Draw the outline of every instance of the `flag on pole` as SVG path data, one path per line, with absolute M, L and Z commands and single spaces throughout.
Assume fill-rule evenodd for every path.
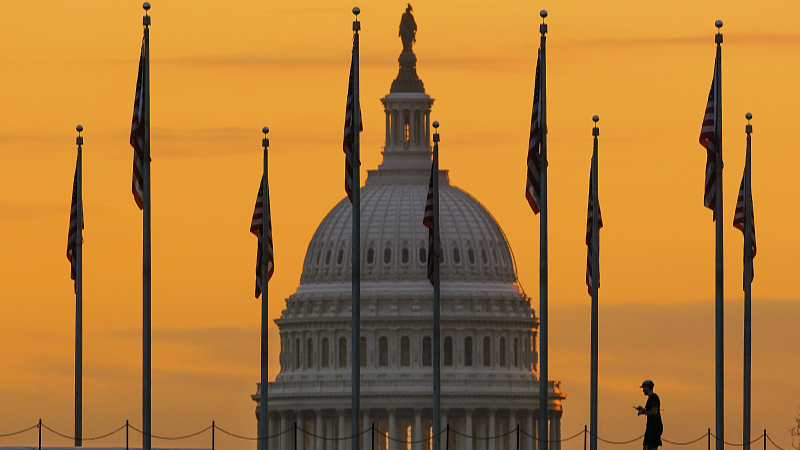
M 750 229 L 751 251 L 751 258 L 755 258 L 757 252 L 752 197 L 752 189 L 749 189 L 750 192 L 745 192 L 745 178 L 743 177 L 738 195 L 735 211 L 733 226 L 740 230 L 744 235 L 745 231 L 745 198 L 749 202 L 748 207 L 750 214 Z M 754 276 L 754 270 L 751 270 L 751 281 Z
M 540 212 L 540 167 L 540 147 L 542 136 L 542 132 L 540 122 L 541 113 L 540 92 L 541 88 L 540 81 L 540 69 L 541 49 L 538 54 L 535 78 L 534 98 L 533 102 L 529 143 L 529 147 L 527 159 L 527 171 L 526 198 L 535 215 Z
M 717 148 L 718 141 L 716 134 L 716 107 L 717 103 L 716 96 L 716 90 L 717 61 L 715 61 L 715 68 L 701 129 L 699 140 L 700 144 L 707 150 L 707 158 L 705 176 L 704 206 L 715 212 L 716 200 L 716 164 L 717 156 L 716 152 L 722 150 Z
M 77 239 L 78 229 L 77 231 L 78 202 L 77 194 L 78 188 L 78 167 L 76 161 L 76 166 L 73 187 L 71 203 L 69 228 L 66 255 L 71 265 L 71 279 L 76 281 L 77 257 Z M 84 229 L 83 214 L 81 219 L 81 229 Z M 81 210 L 83 209 L 81 204 Z
M 262 289 L 262 272 L 261 268 L 262 262 L 262 238 L 261 234 L 264 217 L 264 199 L 263 180 L 260 185 L 252 219 L 250 231 L 258 237 L 258 252 L 256 268 L 256 274 L 255 297 L 257 298 L 261 295 Z M 271 278 L 274 271 L 274 259 L 271 220 L 271 216 L 269 200 L 269 191 L 267 185 L 266 201 L 267 239 L 267 244 L 268 262 L 267 260 L 268 282 Z
M 351 203 L 353 202 L 353 175 L 354 165 L 357 166 L 358 162 L 353 163 L 353 143 L 355 131 L 353 122 L 354 100 L 354 73 L 355 55 L 357 51 L 357 37 L 354 42 L 353 57 L 351 61 L 346 107 L 346 111 L 344 128 L 343 149 L 346 156 L 345 167 L 345 190 Z M 360 105 L 358 105 L 359 115 L 359 132 L 363 130 L 363 121 L 361 120 Z
M 585 239 L 587 247 L 586 282 L 589 294 L 592 295 L 593 277 L 593 232 L 593 205 L 596 198 L 597 198 L 597 210 L 598 214 L 597 221 L 598 227 L 597 231 L 599 236 L 599 231 L 603 226 L 602 218 L 597 193 L 593 192 L 593 178 L 590 173 L 589 194 L 587 220 L 586 235 Z M 598 271 L 597 287 L 600 288 L 599 273 L 599 266 Z M 592 164 L 594 165 L 594 160 Z
M 144 185 L 142 176 L 144 161 L 144 100 L 145 96 L 143 91 L 144 87 L 145 48 L 143 43 L 142 47 L 138 72 L 135 98 L 131 131 L 130 136 L 130 143 L 134 150 L 132 192 L 137 205 L 142 210 L 144 205 L 143 201 L 144 195 L 143 191 Z
M 427 227 L 429 232 L 429 243 L 427 257 L 427 276 L 431 283 L 434 284 L 434 266 L 436 262 L 434 258 L 436 253 L 434 250 L 434 216 L 433 212 L 434 200 L 434 190 L 433 185 L 435 173 L 435 167 L 433 161 L 432 163 L 430 181 L 426 201 L 423 220 L 423 225 Z

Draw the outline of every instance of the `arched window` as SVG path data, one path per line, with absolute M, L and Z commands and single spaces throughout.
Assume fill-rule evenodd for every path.
M 314 364 L 314 357 L 313 359 L 314 353 L 313 344 L 313 340 L 312 338 L 308 338 L 307 345 L 307 368 L 313 368 Z
M 367 251 L 366 260 L 367 260 L 367 264 L 371 264 L 374 262 L 375 256 L 375 252 L 373 248 L 369 248 Z
M 427 336 L 423 338 L 422 353 L 423 353 L 422 358 L 422 366 L 432 366 L 432 357 L 431 352 L 432 346 L 430 337 Z
M 491 340 L 488 336 L 484 337 L 483 344 L 483 367 L 491 367 Z
M 359 351 L 360 361 L 360 366 L 362 367 L 366 367 L 367 365 L 367 338 L 362 336 L 360 339 L 360 347 Z
M 347 367 L 347 341 L 345 337 L 339 337 L 338 360 L 338 367 Z
M 486 250 L 483 248 L 481 248 L 481 258 L 484 265 L 488 264 L 488 260 Z
M 425 248 L 423 247 L 422 246 L 419 250 L 419 262 L 423 264 L 425 264 L 427 260 L 427 252 Z
M 460 252 L 458 248 L 453 248 L 452 253 L 453 259 L 453 263 L 456 264 L 460 264 L 461 260 Z
M 453 366 L 453 342 L 452 337 L 448 336 L 444 340 L 444 366 Z
M 403 135 L 404 143 L 408 144 L 410 139 L 410 127 L 408 122 L 406 120 L 406 122 L 403 129 Z
M 327 337 L 322 338 L 321 352 L 322 362 L 322 367 L 329 368 L 329 361 L 330 357 L 329 352 L 330 352 L 329 345 L 329 341 Z
M 337 264 L 341 265 L 343 261 L 344 254 L 344 250 L 342 249 L 340 249 L 337 256 Z
M 300 369 L 301 365 L 301 356 L 300 343 L 300 339 L 296 337 L 295 342 L 294 352 L 295 356 L 295 369 Z
M 500 337 L 499 344 L 499 364 L 502 368 L 506 366 L 506 341 L 505 337 Z
M 402 336 L 400 342 L 400 366 L 410 366 L 410 340 L 408 336 Z
M 401 254 L 402 263 L 406 265 L 409 261 L 410 257 L 408 248 L 403 248 Z
M 391 264 L 392 254 L 391 248 L 387 247 L 384 250 L 383 256 L 383 260 L 384 264 Z
M 332 252 L 331 249 L 328 249 L 326 253 L 325 262 L 326 265 L 329 265 L 331 260 L 331 256 Z
M 379 338 L 379 366 L 385 367 L 389 365 L 388 344 L 388 339 L 385 335 Z
M 465 366 L 473 366 L 473 342 L 472 337 L 469 336 L 465 338 L 464 345 L 464 362 Z
M 519 360 L 518 339 L 516 336 L 513 341 L 513 361 L 514 367 L 519 367 L 520 365 Z
M 469 248 L 468 251 L 468 258 L 469 262 L 471 265 L 475 264 L 475 254 L 472 248 Z

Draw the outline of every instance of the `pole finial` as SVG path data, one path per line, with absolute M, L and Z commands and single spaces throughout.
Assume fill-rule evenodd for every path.
M 749 122 L 752 118 L 752 114 L 749 112 L 748 111 L 745 115 L 745 117 Z
M 144 2 L 143 5 L 143 9 L 146 11 L 150 11 L 148 10 L 152 7 L 151 6 L 149 2 Z
M 78 135 L 76 139 L 76 145 L 80 146 L 79 147 L 83 145 L 83 139 L 81 135 L 81 133 L 83 130 L 82 124 L 81 126 L 80 124 L 76 126 L 76 130 L 78 133 Z
M 79 124 L 76 127 L 77 132 L 80 134 L 83 130 L 83 126 Z M 748 114 L 749 116 L 749 113 Z
M 434 143 L 438 144 L 438 143 L 440 140 L 438 130 L 439 126 L 439 122 L 438 121 L 434 121 L 433 124 L 432 124 L 435 130 L 433 138 Z
M 151 20 L 149 15 L 148 17 L 148 12 L 151 7 L 150 3 L 148 2 L 144 2 L 143 4 L 143 8 L 145 12 L 145 16 L 143 18 L 143 24 L 146 28 L 147 27 L 151 25 Z
M 716 20 L 715 22 L 715 26 L 720 30 L 723 25 L 723 24 L 722 20 Z
M 265 135 L 266 136 L 269 132 L 269 128 L 266 126 L 265 125 L 262 129 L 262 131 Z
M 262 145 L 266 151 L 269 145 L 269 138 L 268 140 L 267 135 L 269 132 L 269 128 L 265 125 L 262 129 L 263 135 L 264 133 L 264 137 L 262 140 Z
M 541 10 L 540 13 L 540 15 L 543 20 L 548 16 L 548 12 L 545 10 Z
M 361 12 L 359 6 L 358 8 L 357 6 L 352 9 L 352 13 L 357 17 L 360 13 Z
M 596 123 L 599 121 L 599 117 L 598 115 L 594 115 L 592 118 L 592 121 Z
M 593 122 L 594 122 L 594 126 L 592 130 L 592 134 L 595 138 L 595 140 L 598 135 L 599 137 L 599 129 L 597 126 L 597 122 L 599 121 L 599 117 L 598 115 L 594 115 L 592 118 Z
M 547 25 L 548 24 L 544 23 L 545 19 L 548 15 L 547 11 L 545 10 L 540 10 L 540 15 L 542 19 L 542 23 L 540 25 L 540 33 L 543 37 L 547 32 Z
M 361 12 L 359 7 L 355 6 L 352 10 L 353 14 L 355 15 L 355 19 L 353 22 L 353 31 L 356 32 L 360 31 L 361 27 L 360 28 L 360 23 L 358 20 L 358 16 Z
M 433 127 L 438 130 L 439 124 L 438 120 L 433 122 Z

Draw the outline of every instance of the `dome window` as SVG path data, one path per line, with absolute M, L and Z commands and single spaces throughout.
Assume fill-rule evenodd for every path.
M 483 247 L 481 250 L 481 258 L 484 265 L 488 264 L 488 260 L 486 251 Z
M 383 367 L 387 367 L 389 365 L 388 344 L 388 339 L 385 335 L 379 338 L 379 366 Z
M 337 264 L 340 265 L 343 263 L 344 253 L 343 249 L 340 249 L 337 256 Z
M 330 249 L 328 249 L 326 253 L 325 262 L 326 265 L 329 265 L 331 260 L 331 255 L 332 253 Z
M 375 252 L 373 248 L 369 248 L 366 256 L 367 264 L 373 264 L 375 259 Z
M 392 255 L 391 248 L 387 247 L 384 249 L 383 256 L 383 260 L 384 264 L 390 264 L 392 259 Z
M 469 336 L 465 338 L 464 345 L 464 365 L 470 367 L 473 365 L 473 342 L 472 337 Z
M 321 349 L 322 367 L 326 368 L 329 367 L 330 360 L 329 355 L 329 341 L 327 337 L 324 337 L 322 340 Z
M 493 262 L 496 266 L 498 263 L 498 261 L 496 249 L 492 248 L 492 252 Z
M 427 259 L 427 253 L 425 248 L 423 247 L 422 246 L 419 250 L 419 261 L 421 264 L 425 264 Z
M 483 344 L 483 367 L 491 367 L 491 340 L 489 336 L 484 337 Z
M 520 366 L 519 361 L 518 338 L 516 336 L 513 341 L 513 363 L 514 367 L 518 367 Z
M 360 367 L 366 367 L 367 365 L 367 338 L 362 336 L 360 339 Z
M 403 248 L 401 254 L 401 259 L 403 264 L 407 264 L 409 261 L 410 257 L 408 248 Z
M 308 338 L 307 345 L 307 368 L 313 368 L 314 366 L 314 355 L 313 340 L 312 338 Z
M 316 256 L 316 260 L 315 265 L 319 266 L 321 259 L 322 254 L 321 250 L 318 250 Z
M 444 340 L 444 366 L 453 366 L 453 342 L 452 337 L 448 336 Z
M 458 248 L 453 248 L 452 252 L 453 260 L 454 264 L 460 264 L 461 260 L 460 252 Z
M 475 254 L 472 248 L 469 248 L 468 251 L 468 258 L 469 264 L 474 265 L 475 263 Z
M 301 364 L 300 345 L 300 339 L 296 337 L 295 342 L 295 367 L 296 369 L 300 369 Z
M 338 367 L 342 368 L 347 366 L 347 341 L 345 337 L 341 337 L 339 338 L 338 361 Z
M 432 366 L 432 361 L 431 352 L 432 346 L 430 337 L 427 336 L 423 338 L 422 353 L 422 365 L 428 367 Z
M 408 336 L 402 336 L 400 343 L 400 366 L 410 366 L 410 340 Z
M 499 364 L 502 368 L 506 366 L 506 341 L 505 337 L 501 337 L 499 341 Z

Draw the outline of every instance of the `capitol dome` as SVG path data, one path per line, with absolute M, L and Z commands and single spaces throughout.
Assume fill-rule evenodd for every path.
M 433 290 L 426 274 L 428 230 L 422 223 L 431 169 L 431 109 L 433 102 L 416 73 L 416 58 L 405 38 L 399 73 L 383 102 L 386 120 L 383 160 L 377 170 L 369 170 L 360 194 L 361 323 L 360 354 L 360 406 L 363 431 L 375 424 L 378 442 L 370 443 L 364 436 L 363 449 L 374 443 L 376 450 L 429 449 L 433 406 L 432 378 Z M 461 434 L 450 441 L 450 449 L 485 450 L 496 447 L 484 438 L 512 432 L 517 426 L 529 435 L 537 436 L 539 395 L 536 343 L 539 322 L 518 282 L 512 250 L 499 224 L 478 200 L 450 183 L 447 170 L 439 170 L 441 317 L 441 422 Z M 275 321 L 281 333 L 280 372 L 268 387 L 268 435 L 276 435 L 297 425 L 305 434 L 284 433 L 268 442 L 267 448 L 314 450 L 349 450 L 351 391 L 351 263 L 352 205 L 346 196 L 325 216 L 308 245 L 298 290 L 286 300 L 286 307 Z M 551 381 L 547 392 L 550 450 L 560 450 L 561 403 L 565 398 L 558 381 Z M 533 438 L 520 442 L 520 450 L 534 450 Z M 257 418 L 261 419 L 258 391 L 254 396 Z M 452 151 L 445 136 L 439 151 Z

